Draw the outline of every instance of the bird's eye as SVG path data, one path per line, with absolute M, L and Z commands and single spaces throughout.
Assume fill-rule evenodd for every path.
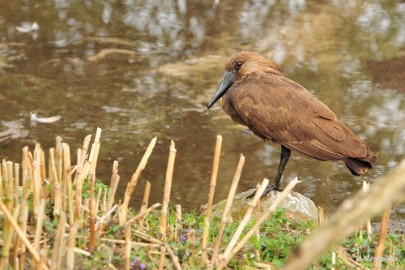
M 238 70 L 240 69 L 243 64 L 242 62 L 236 62 L 235 65 L 235 69 Z

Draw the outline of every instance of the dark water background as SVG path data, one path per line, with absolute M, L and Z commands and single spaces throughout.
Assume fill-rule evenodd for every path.
M 228 118 L 218 104 L 208 112 L 206 105 L 223 73 L 225 63 L 231 54 L 240 50 L 250 50 L 265 55 L 281 65 L 286 75 L 304 86 L 330 107 L 336 114 L 378 154 L 379 160 L 372 171 L 364 177 L 354 178 L 341 162 L 320 162 L 293 153 L 284 175 L 284 184 L 296 175 L 303 181 L 296 189 L 329 211 L 333 211 L 339 203 L 360 188 L 363 180 L 370 181 L 394 168 L 405 156 L 405 98 L 404 94 L 405 60 L 405 3 L 401 1 L 308 1 L 302 0 L 276 1 L 190 1 L 186 0 L 138 1 L 3 1 L 0 10 L 0 129 L 15 129 L 14 140 L 0 147 L 0 158 L 20 162 L 20 148 L 40 142 L 45 150 L 54 145 L 55 136 L 59 135 L 74 149 L 80 147 L 86 134 L 95 134 L 96 127 L 102 127 L 101 147 L 97 176 L 108 184 L 113 161 L 118 159 L 121 178 L 119 197 L 123 194 L 126 185 L 151 139 L 157 135 L 158 142 L 137 188 L 132 204 L 138 207 L 146 179 L 152 182 L 151 201 L 161 201 L 170 141 L 175 140 L 177 150 L 171 202 L 181 204 L 188 209 L 195 209 L 206 202 L 216 135 L 221 133 L 224 139 L 215 201 L 225 198 L 240 154 L 244 153 L 246 160 L 239 186 L 240 192 L 266 178 L 274 179 L 279 160 L 279 146 L 264 143 Z M 30 111 L 44 117 L 61 114 L 61 120 L 52 124 L 30 123 Z M 24 22 L 37 22 L 40 30 L 23 34 L 15 28 Z M 405 206 L 396 206 L 393 211 L 393 218 L 403 220 L 405 216 Z M 93 58 L 104 49 L 111 50 L 104 58 Z M 393 84 L 384 84 L 389 79 Z

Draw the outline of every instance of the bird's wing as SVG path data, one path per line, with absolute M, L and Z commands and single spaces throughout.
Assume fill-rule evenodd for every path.
M 317 99 L 308 91 L 300 85 L 283 76 L 277 75 L 269 75 L 265 78 L 248 78 L 236 83 L 230 90 L 229 101 L 234 108 L 234 113 L 227 110 L 233 119 L 248 126 L 255 134 L 264 139 L 269 139 L 317 159 L 322 160 L 336 160 L 348 157 L 363 157 L 367 155 L 367 147 L 345 126 L 337 120 L 335 115 L 327 106 Z

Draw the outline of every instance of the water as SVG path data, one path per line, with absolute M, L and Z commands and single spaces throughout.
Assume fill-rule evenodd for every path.
M 122 2 L 100 1 L 3 1 L 0 13 L 0 130 L 14 128 L 16 139 L 5 145 L 0 145 L 0 157 L 19 162 L 21 147 L 39 142 L 46 149 L 54 145 L 55 136 L 60 135 L 73 149 L 80 147 L 85 136 L 94 133 L 97 126 L 103 128 L 102 141 L 97 176 L 108 184 L 113 160 L 118 160 L 121 180 L 118 196 L 122 196 L 126 186 L 149 142 L 156 135 L 158 141 L 131 204 L 138 208 L 145 180 L 152 182 L 151 201 L 161 201 L 170 141 L 175 140 L 177 151 L 171 202 L 181 204 L 190 210 L 206 203 L 216 134 L 223 134 L 223 145 L 215 201 L 226 197 L 241 152 L 247 157 L 238 191 L 242 191 L 266 178 L 274 179 L 279 159 L 279 146 L 264 143 L 242 127 L 232 122 L 217 104 L 208 112 L 206 105 L 223 73 L 224 65 L 231 54 L 240 50 L 251 50 L 271 58 L 282 66 L 285 75 L 303 85 L 331 108 L 341 120 L 363 139 L 378 156 L 379 160 L 372 171 L 364 177 L 354 178 L 340 162 L 321 162 L 293 153 L 285 171 L 283 183 L 297 176 L 303 181 L 296 189 L 329 211 L 333 211 L 341 201 L 357 191 L 364 180 L 370 181 L 394 168 L 404 156 L 405 144 L 405 96 L 401 89 L 391 89 L 378 79 L 373 64 L 396 58 L 405 60 L 405 3 L 394 1 L 323 1 L 319 3 L 308 3 L 304 0 L 286 1 L 126 1 Z M 30 123 L 29 112 L 36 112 L 40 116 L 62 115 L 62 119 L 54 124 Z M 37 23 L 40 30 L 23 34 L 15 29 L 24 22 Z M 405 70 L 393 70 L 396 85 L 404 85 Z M 392 211 L 395 219 L 403 220 L 405 216 L 404 206 L 398 206 Z M 108 48 L 107 54 L 98 54 Z

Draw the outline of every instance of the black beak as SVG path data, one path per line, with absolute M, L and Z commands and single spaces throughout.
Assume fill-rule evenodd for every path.
M 234 71 L 226 71 L 217 89 L 212 97 L 210 102 L 208 104 L 208 109 L 210 109 L 226 92 L 232 85 L 234 82 L 236 76 L 236 72 Z

